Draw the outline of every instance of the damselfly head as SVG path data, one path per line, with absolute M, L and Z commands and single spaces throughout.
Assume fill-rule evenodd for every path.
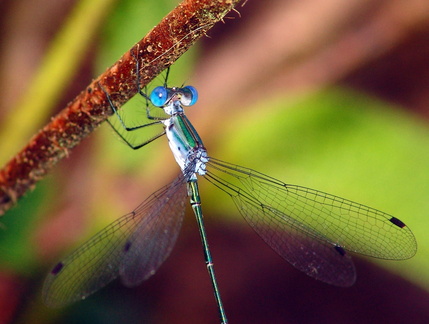
M 181 105 L 186 106 L 191 106 L 195 104 L 198 99 L 198 92 L 194 87 L 190 86 L 186 86 L 182 88 L 175 87 L 171 88 L 166 87 L 162 86 L 157 86 L 151 93 L 149 98 L 153 105 L 158 107 L 162 107 L 167 105 L 175 101 L 179 101 Z

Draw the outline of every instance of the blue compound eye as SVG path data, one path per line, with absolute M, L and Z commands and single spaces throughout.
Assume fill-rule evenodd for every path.
M 166 88 L 162 86 L 158 86 L 151 92 L 150 96 L 150 100 L 154 106 L 161 107 L 166 103 L 168 94 Z
M 185 87 L 181 89 L 182 94 L 181 103 L 185 106 L 191 106 L 195 104 L 197 102 L 198 98 L 198 93 L 196 89 L 192 86 L 185 86 Z

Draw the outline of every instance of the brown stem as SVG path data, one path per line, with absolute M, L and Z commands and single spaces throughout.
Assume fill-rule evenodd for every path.
M 184 0 L 141 40 L 128 51 L 112 66 L 96 79 L 58 114 L 41 130 L 32 138 L 26 147 L 7 163 L 0 173 L 0 215 L 13 206 L 22 195 L 49 172 L 58 161 L 69 154 L 71 149 L 87 136 L 113 113 L 106 97 L 106 93 L 99 87 L 99 82 L 118 108 L 137 93 L 136 78 L 136 57 L 139 65 L 139 75 L 141 86 L 146 85 L 162 71 L 173 63 L 184 53 L 217 22 L 221 20 L 241 0 Z

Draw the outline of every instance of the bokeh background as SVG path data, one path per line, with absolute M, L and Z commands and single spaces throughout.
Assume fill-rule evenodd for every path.
M 418 0 L 340 0 L 262 1 L 250 0 L 236 13 L 232 12 L 171 68 L 170 85 L 192 84 L 199 90 L 200 101 L 186 112 L 203 138 L 211 156 L 255 169 L 287 182 L 326 191 L 388 212 L 403 220 L 415 233 L 419 248 L 416 257 L 405 261 L 383 261 L 354 256 L 358 274 L 357 284 L 347 289 L 332 287 L 305 276 L 276 255 L 243 221 L 227 196 L 202 182 L 201 187 L 208 234 L 227 314 L 231 323 L 426 323 L 429 318 L 429 238 L 429 109 L 429 2 Z M 45 275 L 58 259 L 111 221 L 133 209 L 151 193 L 167 183 L 179 172 L 164 137 L 136 152 L 123 144 L 106 123 L 85 140 L 44 180 L 0 220 L 0 323 L 218 323 L 217 311 L 205 267 L 197 229 L 192 213 L 188 210 L 181 234 L 171 256 L 153 277 L 134 290 L 126 288 L 116 281 L 84 301 L 62 309 L 48 309 L 41 302 L 40 291 Z M 4 164 L 53 115 L 143 36 L 179 2 L 171 0 L 56 0 L 2 0 L 0 6 L 0 163 Z M 123 110 L 144 107 L 144 100 L 136 97 Z M 152 85 L 162 85 L 162 75 Z

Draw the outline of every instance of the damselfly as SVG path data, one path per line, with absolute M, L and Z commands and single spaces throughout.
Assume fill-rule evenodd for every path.
M 153 105 L 162 109 L 169 117 L 163 118 L 151 116 L 147 105 L 148 118 L 152 122 L 136 127 L 126 127 L 124 121 L 117 115 L 126 130 L 131 131 L 145 127 L 163 126 L 163 130 L 157 135 L 137 146 L 129 145 L 134 149 L 139 148 L 165 134 L 175 159 L 182 171 L 174 181 L 151 195 L 133 211 L 112 223 L 63 260 L 55 265 L 47 277 L 43 290 L 43 299 L 48 306 L 60 306 L 85 298 L 119 276 L 126 286 L 136 286 L 155 273 L 171 252 L 176 241 L 184 215 L 184 206 L 188 196 L 197 220 L 206 262 L 222 323 L 228 323 L 219 291 L 204 225 L 198 182 L 200 176 L 230 196 L 244 218 L 266 243 L 291 264 L 311 277 L 336 286 L 350 286 L 355 282 L 356 276 L 354 265 L 346 250 L 377 258 L 399 260 L 410 258 L 416 253 L 416 241 L 410 229 L 399 219 L 375 209 L 320 191 L 285 183 L 256 171 L 219 160 L 209 156 L 198 133 L 185 115 L 184 108 L 195 104 L 198 98 L 197 90 L 191 86 L 168 88 L 165 81 L 164 86 L 156 87 L 148 97 L 140 88 L 139 93 Z M 117 112 L 111 101 L 112 109 Z

